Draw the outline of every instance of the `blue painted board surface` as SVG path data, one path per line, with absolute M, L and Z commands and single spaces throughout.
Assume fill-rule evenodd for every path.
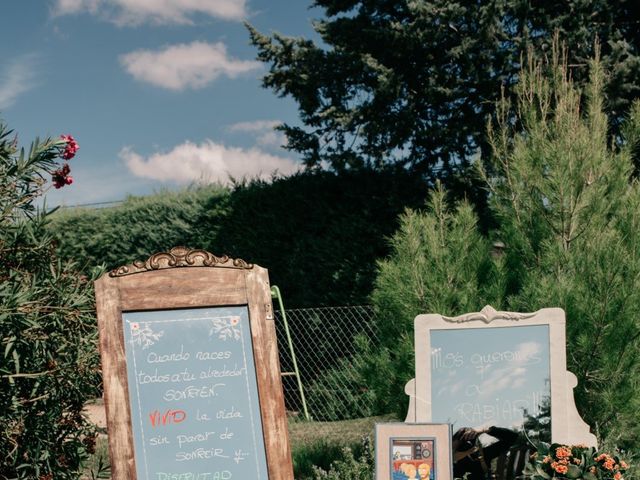
M 268 475 L 248 312 L 246 306 L 123 313 L 125 347 L 137 476 L 138 480 L 202 480 L 267 479 Z

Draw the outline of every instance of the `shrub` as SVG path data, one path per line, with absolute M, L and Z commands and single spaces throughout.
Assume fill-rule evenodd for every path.
M 52 239 L 45 229 L 49 216 L 34 204 L 47 185 L 46 176 L 51 175 L 55 186 L 67 185 L 68 166 L 63 172 L 58 163 L 60 157 L 67 159 L 71 156 L 68 139 L 35 141 L 28 155 L 18 149 L 5 125 L 0 123 L 0 433 L 0 479 L 78 479 L 80 463 L 94 447 L 94 429 L 83 418 L 82 411 L 85 400 L 96 395 L 98 380 L 97 343 L 92 288 L 88 279 L 79 275 L 72 264 L 56 260 Z
M 49 229 L 56 238 L 59 255 L 64 258 L 77 260 L 87 269 L 104 264 L 109 270 L 136 260 L 145 259 L 157 252 L 166 251 L 175 246 L 183 245 L 202 248 L 194 238 L 201 215 L 215 215 L 219 222 L 210 226 L 209 238 L 216 238 L 216 229 L 225 213 L 225 205 L 228 195 L 228 191 L 217 186 L 189 188 L 179 192 L 161 192 L 145 197 L 128 197 L 122 204 L 115 207 L 96 209 L 69 209 L 59 210 L 52 218 Z
M 378 275 L 372 297 L 378 324 L 380 346 L 365 364 L 365 375 L 376 392 L 378 414 L 394 412 L 402 419 L 407 414 L 408 397 L 403 393 L 406 382 L 414 376 L 413 320 L 417 314 L 428 312 L 458 312 L 473 311 L 484 302 L 500 303 L 500 299 L 488 278 L 496 277 L 499 273 L 489 256 L 489 241 L 480 234 L 477 225 L 477 218 L 469 204 L 463 203 L 452 209 L 448 204 L 444 191 L 440 187 L 433 192 L 426 211 L 422 212 L 408 210 L 400 217 L 400 227 L 391 240 L 392 256 L 378 263 Z
M 363 437 L 360 455 L 349 447 L 343 448 L 343 458 L 333 461 L 328 471 L 318 468 L 315 469 L 314 480 L 370 480 L 374 478 L 375 464 L 375 459 L 374 450 L 369 437 Z
M 335 421 L 368 417 L 374 415 L 375 395 L 363 374 L 365 370 L 365 363 L 369 361 L 367 357 L 370 355 L 371 341 L 365 336 L 357 335 L 354 342 L 355 352 L 347 358 L 340 359 L 337 365 L 325 371 L 309 385 L 305 389 L 305 393 L 309 410 L 316 421 Z
M 318 440 L 318 441 L 292 446 L 292 458 L 294 473 L 294 477 L 298 480 L 313 478 L 317 469 L 329 469 L 332 463 L 343 458 L 345 448 L 344 444 L 332 442 L 325 440 Z
M 206 249 L 218 255 L 225 254 L 259 264 L 269 269 L 271 283 L 279 286 L 289 307 L 363 304 L 367 300 L 375 277 L 375 260 L 389 252 L 385 237 L 392 234 L 397 225 L 397 216 L 405 206 L 421 206 L 427 191 L 424 180 L 405 171 L 365 171 L 341 175 L 325 172 L 305 172 L 268 182 L 257 180 L 239 183 L 229 190 L 214 186 L 195 187 L 172 193 L 164 192 L 146 197 L 130 197 L 118 206 L 100 209 L 67 209 L 58 211 L 53 217 L 49 229 L 57 240 L 61 258 L 77 260 L 84 268 L 104 264 L 110 269 L 180 245 Z

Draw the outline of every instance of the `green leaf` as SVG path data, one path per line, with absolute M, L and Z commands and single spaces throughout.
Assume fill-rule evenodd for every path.
M 536 465 L 535 467 L 537 474 L 546 480 L 550 479 L 552 477 L 547 473 L 546 473 L 540 465 Z
M 13 349 L 12 354 L 14 360 L 15 368 L 15 373 L 18 374 L 20 373 L 20 357 L 17 351 Z
M 570 465 L 569 464 L 568 469 L 566 476 L 571 479 L 576 479 L 581 477 L 582 475 L 582 469 L 580 468 L 576 465 Z
M 7 342 L 5 349 L 4 356 L 6 359 L 12 349 L 16 339 L 16 336 L 11 336 Z

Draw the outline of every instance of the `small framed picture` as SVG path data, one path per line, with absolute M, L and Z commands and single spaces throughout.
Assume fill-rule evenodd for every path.
M 451 436 L 451 424 L 376 423 L 375 437 L 376 480 L 453 480 L 452 467 Z

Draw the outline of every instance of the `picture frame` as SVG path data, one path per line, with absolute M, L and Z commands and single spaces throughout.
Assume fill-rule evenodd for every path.
M 395 422 L 391 423 L 378 423 L 375 427 L 375 480 L 453 480 L 453 469 L 451 445 L 451 424 L 417 423 L 413 424 Z

